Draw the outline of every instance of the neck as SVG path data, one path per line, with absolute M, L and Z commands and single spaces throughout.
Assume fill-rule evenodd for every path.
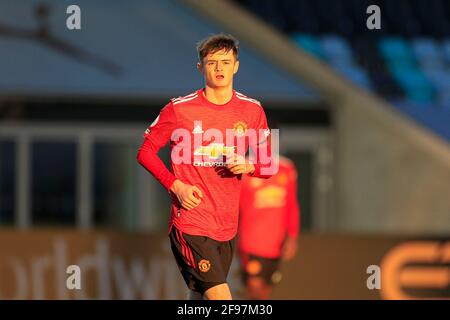
M 220 104 L 225 104 L 231 100 L 233 93 L 232 86 L 229 86 L 221 88 L 213 88 L 206 85 L 205 88 L 205 96 L 207 100 L 215 104 L 222 105 Z

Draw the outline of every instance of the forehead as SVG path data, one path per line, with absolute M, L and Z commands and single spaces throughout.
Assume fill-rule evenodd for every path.
M 224 60 L 226 59 L 233 60 L 235 59 L 232 48 L 231 50 L 226 51 L 226 49 L 222 49 L 213 53 L 208 53 L 205 57 L 206 60 Z

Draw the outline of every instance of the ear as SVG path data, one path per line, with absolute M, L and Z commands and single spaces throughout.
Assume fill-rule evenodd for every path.
M 198 62 L 197 64 L 197 68 L 200 73 L 203 74 L 204 72 L 202 63 Z
M 239 66 L 239 60 L 238 60 L 235 62 L 233 74 L 236 74 L 238 72 Z

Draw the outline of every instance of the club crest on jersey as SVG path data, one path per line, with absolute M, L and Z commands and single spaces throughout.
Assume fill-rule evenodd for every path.
M 202 259 L 198 264 L 199 270 L 202 272 L 208 272 L 210 270 L 211 266 L 211 264 L 209 260 Z
M 236 136 L 240 136 L 238 137 L 244 136 L 247 131 L 248 126 L 247 125 L 244 121 L 238 121 L 233 125 L 233 129 Z

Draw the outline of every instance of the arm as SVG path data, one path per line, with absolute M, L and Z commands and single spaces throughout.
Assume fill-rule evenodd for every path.
M 287 198 L 287 232 L 289 237 L 293 238 L 297 238 L 299 233 L 300 221 L 300 208 L 299 203 L 297 197 L 297 173 L 294 166 L 292 167 L 292 171 L 290 175 L 289 180 Z
M 278 167 L 272 168 L 275 163 L 272 156 L 271 135 L 271 131 L 268 126 L 267 119 L 264 111 L 262 107 L 261 107 L 255 126 L 257 130 L 257 141 L 252 140 L 248 141 L 253 152 L 253 159 L 254 171 L 249 173 L 251 176 L 261 178 L 269 178 L 277 172 Z
M 249 172 L 250 176 L 255 177 L 262 178 L 266 179 L 277 173 L 270 169 L 271 165 L 273 162 L 271 146 L 270 141 L 270 135 L 262 142 L 258 144 L 251 147 L 253 151 L 257 156 L 256 161 L 254 160 L 252 161 L 254 168 L 254 172 Z M 261 162 L 261 155 L 267 155 L 267 159 L 271 159 L 269 163 Z
M 297 251 L 297 241 L 299 233 L 300 221 L 300 210 L 299 203 L 297 199 L 297 172 L 293 166 L 289 175 L 289 180 L 287 188 L 287 202 L 286 206 L 287 232 L 286 238 L 283 247 L 283 257 L 285 260 L 289 260 L 293 258 Z
M 176 117 L 173 109 L 173 105 L 170 103 L 163 108 L 157 118 L 144 133 L 144 141 L 137 155 L 137 161 L 159 181 L 168 192 L 173 192 L 176 196 L 179 202 L 186 210 L 190 210 L 200 204 L 202 196 L 201 190 L 196 187 L 184 183 L 176 178 L 173 173 L 168 170 L 157 154 L 161 147 L 167 144 L 171 137 L 172 133 L 176 128 Z
M 144 141 L 139 150 L 137 156 L 137 161 L 159 181 L 168 192 L 176 179 L 176 177 L 166 167 L 157 154 L 160 149 L 161 148 L 166 145 L 170 138 L 173 131 L 176 127 L 176 120 L 172 104 L 170 103 L 164 107 L 156 119 L 144 133 Z

